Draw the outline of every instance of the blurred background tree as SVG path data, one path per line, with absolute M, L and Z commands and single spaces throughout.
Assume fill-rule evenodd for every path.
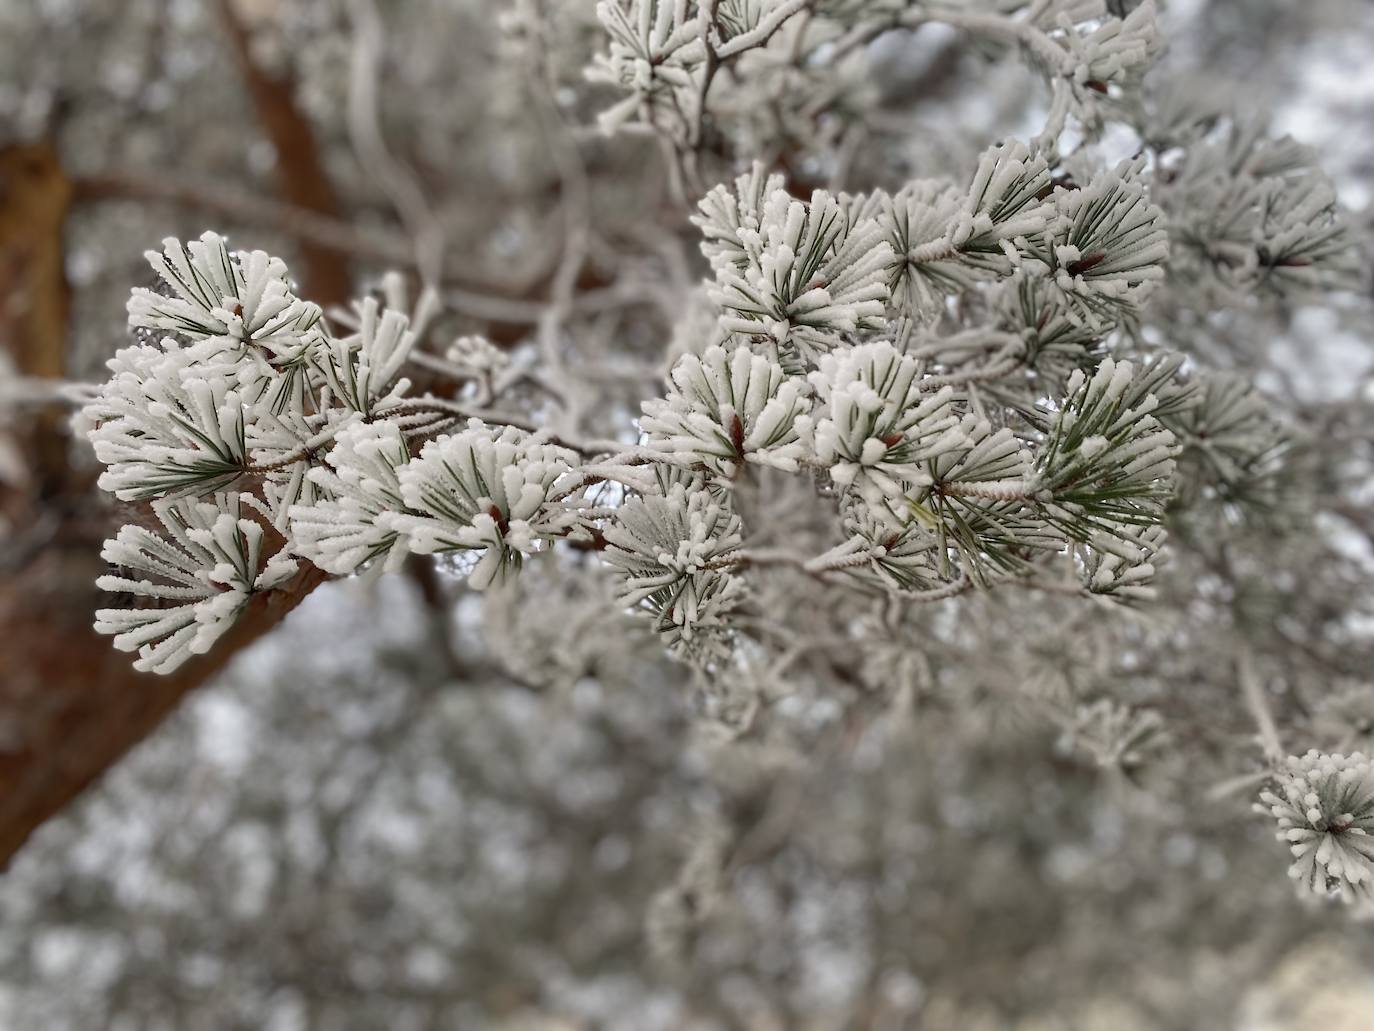
M 339 305 L 393 266 L 440 281 L 448 335 L 478 333 L 527 362 L 552 310 L 583 359 L 557 368 L 586 431 L 612 435 L 660 387 L 664 357 L 702 269 L 661 151 L 651 137 L 601 137 L 594 119 L 616 96 L 580 73 L 605 40 L 589 3 L 520 2 L 498 16 L 482 1 L 264 3 L 260 0 L 0 1 L 0 337 L 10 365 L 0 436 L 0 623 L 8 643 L 0 691 L 0 853 L 9 856 L 49 816 L 0 881 L 0 1023 L 14 1028 L 1030 1028 L 1367 1027 L 1374 1023 L 1374 944 L 1367 927 L 1293 901 L 1270 825 L 1244 811 L 1263 768 L 1236 656 L 1299 739 L 1284 746 L 1353 750 L 1372 746 L 1369 283 L 1322 302 L 1232 306 L 1181 275 L 1150 315 L 1169 345 L 1257 382 L 1291 425 L 1292 451 L 1272 518 L 1233 499 L 1170 526 L 1179 545 L 1149 618 L 1099 635 L 1100 614 L 1066 598 L 981 595 L 912 618 L 922 648 L 834 655 L 824 676 L 844 689 L 699 698 L 650 636 L 613 614 L 609 586 L 588 561 L 538 565 L 508 591 L 480 599 L 446 571 L 416 564 L 392 581 L 299 582 L 291 594 L 250 615 L 219 650 L 160 681 L 140 674 L 89 629 L 111 512 L 92 487 L 96 469 L 37 380 L 95 380 L 124 338 L 128 286 L 150 282 L 140 253 L 167 234 L 191 238 L 208 226 L 288 259 L 309 299 Z M 919 175 L 963 174 L 990 139 L 1038 128 L 1048 100 L 1024 66 L 962 35 L 931 28 L 875 43 L 872 75 L 841 82 L 827 118 L 784 107 L 734 112 L 737 128 L 801 184 L 863 189 Z M 1145 94 L 1163 125 L 1180 105 L 1240 113 L 1311 145 L 1367 236 L 1373 146 L 1366 131 L 1374 21 L 1358 0 L 1310 4 L 1192 0 L 1164 5 L 1167 47 Z M 783 737 L 738 732 L 761 704 L 810 749 L 803 765 Z M 586 249 L 573 282 L 556 274 L 570 246 Z M 148 734 L 152 735 L 73 806 L 70 800 Z M 1017 633 L 997 654 L 985 642 L 1008 625 Z

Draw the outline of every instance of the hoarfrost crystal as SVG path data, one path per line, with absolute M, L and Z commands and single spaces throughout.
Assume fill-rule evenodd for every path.
M 552 501 L 555 495 L 576 478 L 571 475 L 578 456 L 513 427 L 496 428 L 472 419 L 463 431 L 427 442 L 417 457 L 401 469 L 397 480 L 406 511 L 384 513 L 377 521 L 382 528 L 403 535 L 410 550 L 420 554 L 477 551 L 481 558 L 469 574 L 469 584 L 480 590 L 518 570 L 523 556 L 533 553 L 541 542 L 573 527 L 576 514 Z
M 296 572 L 296 562 L 280 552 L 263 563 L 264 526 L 242 512 L 237 493 L 223 493 L 210 500 L 157 501 L 153 510 L 166 532 L 165 536 L 140 526 L 126 525 L 103 548 L 101 557 L 121 570 L 98 578 L 101 590 L 131 594 L 139 607 L 99 610 L 95 625 L 98 632 L 113 635 L 117 649 L 138 651 L 137 669 L 162 673 L 170 672 L 191 657 L 205 652 L 231 627 L 252 594 L 279 587 Z
M 1314 749 L 1300 757 L 1289 757 L 1276 778 L 1275 789 L 1262 792 L 1257 809 L 1274 817 L 1279 824 L 1278 839 L 1288 845 L 1294 859 L 1288 873 L 1304 891 L 1318 895 L 1334 895 L 1346 902 L 1374 903 L 1374 774 L 1374 764 L 1360 752 L 1349 755 L 1320 753 Z

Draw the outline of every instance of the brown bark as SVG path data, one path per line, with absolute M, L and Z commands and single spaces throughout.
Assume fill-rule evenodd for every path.
M 260 126 L 276 151 L 279 190 L 284 200 L 295 207 L 337 220 L 340 214 L 339 201 L 322 162 L 311 125 L 296 105 L 291 81 L 274 78 L 256 64 L 251 53 L 249 34 L 234 13 L 232 0 L 221 0 L 222 15 Z M 347 257 L 338 250 L 302 237 L 300 243 L 303 262 L 302 293 L 323 307 L 346 304 L 352 292 Z
M 42 822 L 58 812 L 159 724 L 190 690 L 202 684 L 242 647 L 264 634 L 325 578 L 311 566 L 285 589 L 262 596 L 209 655 L 197 658 L 166 677 L 133 671 L 130 654 L 119 652 L 91 629 L 92 613 L 103 601 L 93 582 L 101 571 L 99 539 L 78 532 L 46 544 L 34 560 L 0 586 L 0 631 L 8 643 L 4 674 L 0 681 L 0 865 L 6 862 Z
M 0 670 L 0 864 L 6 862 L 42 821 L 54 814 L 158 724 L 184 694 L 221 666 L 238 648 L 264 633 L 324 578 L 313 568 L 301 573 L 288 589 L 260 598 L 216 650 L 164 678 L 134 672 L 129 655 L 117 652 L 91 628 L 92 614 L 101 601 L 93 581 L 103 571 L 99 544 L 117 521 L 93 490 L 89 478 L 68 464 L 64 413 L 56 409 L 43 411 L 20 427 L 18 443 L 32 474 L 30 482 L 5 488 L 2 513 L 13 530 L 0 540 L 0 634 L 7 648 Z M 59 379 L 64 373 L 68 307 L 62 245 L 63 227 L 71 191 L 52 144 L 46 142 L 0 149 L 0 339 L 21 375 Z
M 0 347 L 5 347 L 20 373 L 43 378 L 62 378 L 65 370 L 65 338 L 69 307 L 69 292 L 63 264 L 62 230 L 71 197 L 71 188 L 49 140 L 0 149 Z M 18 441 L 33 481 L 20 491 L 13 485 L 1 495 L 0 513 L 14 523 L 23 520 L 29 499 L 47 497 L 59 491 L 66 476 L 66 458 L 58 413 L 42 411 L 27 425 L 18 430 Z

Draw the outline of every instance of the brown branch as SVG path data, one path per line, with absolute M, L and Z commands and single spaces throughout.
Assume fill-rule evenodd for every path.
M 8 648 L 0 677 L 0 862 L 2 866 L 44 820 L 58 812 L 155 727 L 187 693 L 224 665 L 237 650 L 266 632 L 325 578 L 310 566 L 285 589 L 258 598 L 211 655 L 199 657 L 166 678 L 134 672 L 129 655 L 117 651 L 91 628 L 94 609 L 107 601 L 93 584 L 105 567 L 99 556 L 100 540 L 118 523 L 94 491 L 89 473 L 68 463 L 68 435 L 61 410 L 50 406 L 18 428 L 31 481 L 5 490 L 2 511 L 13 528 L 0 559 L 0 634 Z M 46 142 L 0 149 L 0 343 L 12 354 L 19 372 L 26 377 L 60 379 L 65 375 L 69 306 L 63 259 L 63 230 L 73 191 L 54 146 Z M 326 269 L 332 277 L 344 266 L 337 257 Z
M 345 257 L 374 262 L 381 266 L 415 270 L 416 252 L 402 234 L 387 230 L 359 230 L 346 221 L 268 197 L 199 178 L 192 180 L 150 171 L 118 170 L 96 175 L 72 177 L 72 200 L 78 203 L 136 200 L 177 205 L 242 225 L 268 227 L 301 243 Z M 477 295 L 472 299 L 476 305 L 489 302 L 494 312 L 490 321 L 519 325 L 520 321 L 501 318 L 500 305 L 531 302 L 546 285 L 547 275 L 537 279 L 534 288 L 524 292 L 529 296 L 513 297 L 499 293 L 496 277 L 482 277 L 476 268 L 454 268 L 449 261 L 443 282 L 450 287 Z
M 13 527 L 0 557 L 0 635 L 7 647 L 0 677 L 0 865 L 4 864 L 42 822 L 57 812 L 157 725 L 187 691 L 204 681 L 242 646 L 265 632 L 324 578 L 313 567 L 299 575 L 286 591 L 273 592 L 255 603 L 212 655 L 200 657 L 166 679 L 134 672 L 129 655 L 117 651 L 91 628 L 93 612 L 103 600 L 93 581 L 105 568 L 99 556 L 101 538 L 113 528 L 112 514 L 94 493 L 89 472 L 71 467 L 62 409 L 49 406 L 19 428 L 32 482 L 5 491 L 4 510 Z M 25 377 L 58 379 L 64 375 L 69 302 L 63 270 L 62 235 L 71 192 L 54 148 L 46 143 L 0 149 L 0 339 Z
M 0 868 L 39 826 L 66 806 L 171 713 L 184 696 L 224 666 L 235 653 L 273 627 L 326 577 L 309 566 L 285 588 L 258 597 L 210 655 L 196 657 L 169 676 L 138 673 L 132 668 L 130 655 L 114 650 L 109 639 L 96 634 L 91 625 L 94 608 L 107 601 L 93 585 L 102 568 L 98 541 L 78 532 L 45 548 L 19 575 L 6 578 L 0 589 L 0 631 L 11 644 L 0 689 Z
M 62 230 L 71 198 L 71 186 L 61 167 L 54 145 L 47 140 L 0 149 L 0 346 L 8 351 L 20 376 L 60 380 L 66 373 L 65 353 L 70 294 L 66 277 Z M 13 523 L 25 522 L 25 510 L 33 501 L 62 491 L 67 481 L 66 441 L 61 412 L 50 410 L 41 413 L 18 434 L 34 482 L 23 493 L 5 490 L 0 509 Z
M 285 200 L 295 207 L 340 221 L 340 203 L 324 167 L 310 124 L 297 107 L 291 82 L 272 77 L 253 60 L 250 34 L 234 13 L 232 0 L 221 0 L 219 8 L 261 127 L 276 151 L 279 187 Z M 346 253 L 302 238 L 303 292 L 324 307 L 346 304 L 351 294 L 351 281 Z

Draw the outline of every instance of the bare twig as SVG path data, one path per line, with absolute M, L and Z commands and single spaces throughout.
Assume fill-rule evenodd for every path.
M 446 242 L 441 223 L 436 217 L 416 176 L 389 151 L 381 128 L 376 84 L 381 81 L 381 61 L 385 40 L 381 19 L 373 0 L 349 0 L 349 11 L 354 30 L 350 64 L 347 118 L 350 139 L 362 165 L 391 201 L 414 240 L 415 258 L 423 283 L 433 286 L 441 281 Z
M 1260 741 L 1266 758 L 1273 764 L 1281 761 L 1285 754 L 1279 735 L 1275 718 L 1266 691 L 1255 664 L 1253 653 L 1247 644 L 1238 644 L 1237 675 L 1244 699 L 1255 721 Z

